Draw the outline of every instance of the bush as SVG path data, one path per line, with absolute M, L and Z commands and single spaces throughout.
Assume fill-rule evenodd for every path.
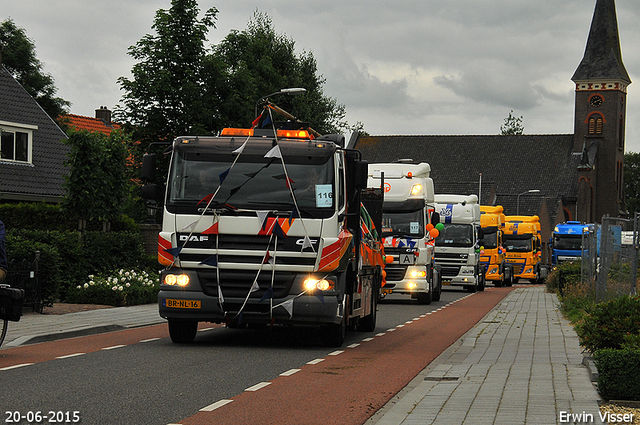
M 56 289 L 50 291 L 50 302 L 54 300 L 56 294 L 60 300 L 67 300 L 67 290 L 86 283 L 87 274 L 102 275 L 122 268 L 148 270 L 152 270 L 158 267 L 156 257 L 146 255 L 139 233 L 133 232 L 112 232 L 106 233 L 95 231 L 87 231 L 80 239 L 80 233 L 76 231 L 59 231 L 15 230 L 7 230 L 7 247 L 10 258 L 33 260 L 34 251 L 38 249 L 42 252 L 54 250 L 58 255 L 41 258 L 40 265 L 45 275 L 41 275 L 41 282 Z M 14 245 L 20 243 L 21 249 L 17 252 Z
M 601 396 L 607 400 L 640 400 L 640 350 L 619 350 L 610 348 L 596 351 L 594 357 L 595 363 L 598 370 L 598 390 Z
M 586 314 L 581 322 L 576 324 L 575 329 L 583 346 L 592 353 L 599 349 L 612 348 L 619 349 L 625 341 L 625 334 L 640 334 L 640 296 L 623 296 L 607 302 L 591 305 L 586 308 Z
M 555 293 L 561 296 L 565 291 L 565 290 L 581 283 L 581 262 L 577 261 L 578 262 L 566 262 L 562 263 L 547 276 L 546 281 L 546 286 L 547 292 Z
M 120 269 L 117 273 L 98 275 L 89 275 L 83 284 L 70 289 L 67 294 L 67 301 L 74 303 L 79 303 L 100 304 L 116 306 L 126 306 L 151 303 L 157 301 L 157 296 L 159 289 L 159 278 L 157 273 L 150 273 L 133 269 L 129 270 Z

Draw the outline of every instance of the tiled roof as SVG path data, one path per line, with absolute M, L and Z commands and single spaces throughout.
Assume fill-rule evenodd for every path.
M 480 173 L 482 173 L 482 186 L 481 203 L 502 205 L 507 215 L 516 215 L 518 194 L 532 190 L 540 190 L 539 194 L 524 194 L 520 196 L 520 215 L 537 215 L 544 197 L 553 221 L 559 199 L 575 198 L 577 194 L 577 167 L 580 156 L 572 154 L 573 134 L 557 134 L 553 135 L 515 135 L 511 136 L 493 135 L 443 136 L 432 135 L 422 136 L 360 136 L 354 147 L 362 152 L 363 158 L 371 163 L 380 162 L 392 162 L 399 159 L 411 159 L 416 162 L 429 162 L 436 193 L 478 194 L 480 186 Z M 493 190 L 496 196 L 495 201 L 488 197 Z
M 7 161 L 0 161 L 0 198 L 44 200 L 58 199 L 65 193 L 62 186 L 66 172 L 64 164 L 69 148 L 61 142 L 67 136 L 4 67 L 0 65 L 0 121 L 38 127 L 33 131 L 32 164 Z
M 120 124 L 114 123 L 109 124 L 111 125 L 106 125 L 102 119 L 85 116 L 70 114 L 64 116 L 69 119 L 69 123 L 71 127 L 74 127 L 79 130 L 97 131 L 106 134 L 108 137 L 112 131 L 120 128 Z

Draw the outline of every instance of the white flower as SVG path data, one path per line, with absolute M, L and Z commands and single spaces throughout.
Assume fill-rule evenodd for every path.
M 81 286 L 79 285 L 78 284 L 77 289 L 81 289 Z
M 89 285 L 93 286 L 95 284 L 93 280 L 92 279 L 89 283 Z
M 94 277 L 94 275 L 89 275 L 88 277 L 89 279 L 93 279 Z
M 126 287 L 130 287 L 130 283 L 126 283 Z
M 85 289 L 89 287 L 89 284 L 85 283 L 84 286 Z
M 112 289 L 114 291 L 118 290 L 117 289 L 117 286 L 113 286 Z
M 119 291 L 123 291 L 123 286 L 119 286 L 118 289 Z

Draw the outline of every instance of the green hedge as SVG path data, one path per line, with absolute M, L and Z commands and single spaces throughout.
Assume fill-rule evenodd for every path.
M 78 229 L 78 222 L 66 216 L 60 205 L 40 203 L 21 203 L 11 204 L 7 204 L 0 204 L 0 218 L 5 225 L 6 229 L 65 231 L 74 231 Z M 123 215 L 110 223 L 110 231 L 138 231 L 138 227 L 134 220 L 125 215 Z M 96 220 L 88 222 L 88 230 L 102 231 L 102 222 Z
M 145 254 L 140 234 L 136 232 L 111 232 L 87 231 L 81 236 L 78 231 L 7 230 L 7 250 L 9 259 L 20 261 L 23 257 L 31 261 L 36 250 L 41 251 L 40 268 L 42 272 L 40 278 L 47 295 L 45 302 L 49 304 L 56 299 L 65 300 L 69 289 L 85 283 L 88 275 L 104 274 L 123 268 L 133 268 L 141 270 L 157 270 L 158 266 L 156 257 Z
M 594 357 L 595 362 L 598 370 L 598 390 L 601 396 L 607 400 L 640 400 L 640 350 L 621 350 L 608 348 L 596 351 Z
M 640 334 L 640 296 L 623 296 L 610 301 L 596 304 L 586 307 L 586 314 L 581 322 L 576 324 L 575 329 L 583 346 L 592 353 L 600 349 L 611 348 L 620 349 L 625 341 L 625 335 L 629 334 L 634 335 Z

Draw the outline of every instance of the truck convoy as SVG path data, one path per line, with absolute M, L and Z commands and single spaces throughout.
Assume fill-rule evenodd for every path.
M 344 137 L 336 135 L 317 136 L 303 123 L 289 121 L 270 125 L 269 129 L 225 129 L 216 137 L 177 137 L 167 151 L 171 154 L 163 212 L 162 228 L 158 238 L 158 260 L 165 267 L 160 276 L 159 314 L 168 320 L 169 335 L 174 343 L 189 343 L 196 337 L 198 322 L 225 323 L 229 326 L 278 324 L 320 326 L 327 345 L 342 346 L 348 326 L 371 332 L 375 329 L 377 303 L 384 280 L 384 250 L 379 236 L 383 192 L 379 189 L 367 189 L 367 164 L 357 151 L 344 148 Z M 147 182 L 146 197 L 158 190 L 154 183 L 155 155 L 150 153 L 143 158 L 143 181 Z M 262 114 L 272 113 L 268 104 Z
M 528 279 L 533 283 L 541 283 L 543 276 L 541 269 L 541 228 L 538 216 L 506 216 L 505 232 L 503 236 L 503 244 L 506 249 L 507 263 L 513 267 L 513 275 L 514 283 L 517 283 L 519 279 Z
M 512 265 L 506 263 L 506 254 L 503 244 L 503 235 L 506 221 L 506 217 L 501 206 L 487 206 L 481 205 L 481 227 L 483 231 L 483 237 L 480 243 L 480 263 L 484 270 L 485 274 L 485 282 L 490 281 L 497 287 L 506 286 L 512 286 Z
M 435 208 L 444 227 L 440 231 L 435 241 L 435 261 L 442 271 L 442 285 L 462 286 L 470 292 L 483 291 L 485 286 L 484 275 L 484 270 L 480 262 L 479 243 L 482 237 L 480 208 L 477 195 L 458 195 L 436 194 L 435 199 L 436 203 Z
M 369 164 L 368 187 L 384 187 L 384 198 L 382 222 L 382 235 L 387 262 L 385 266 L 386 283 L 382 291 L 383 295 L 394 293 L 405 294 L 417 299 L 419 303 L 430 304 L 433 300 L 438 301 L 441 296 L 441 284 L 439 268 L 435 267 L 433 239 L 426 226 L 437 224 L 437 217 L 432 214 L 434 210 L 434 186 L 430 174 L 430 167 L 428 163 L 413 164 L 406 160 L 396 163 Z
M 582 256 L 583 232 L 587 233 L 594 228 L 594 224 L 587 224 L 576 221 L 568 221 L 556 225 L 552 234 L 551 242 L 552 250 L 551 258 L 553 267 L 557 267 L 560 263 L 564 262 L 581 260 Z

